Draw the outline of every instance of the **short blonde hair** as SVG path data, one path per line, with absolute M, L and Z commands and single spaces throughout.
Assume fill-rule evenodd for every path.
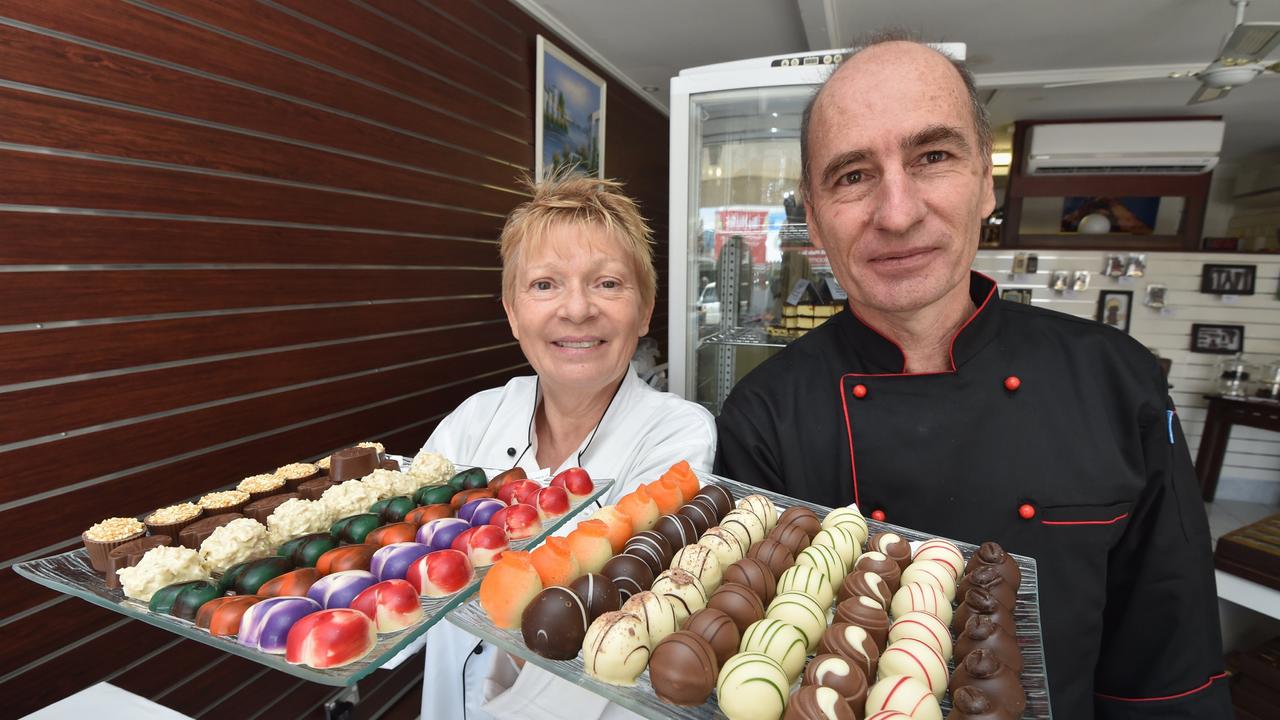
M 620 242 L 633 267 L 644 307 L 652 307 L 656 298 L 657 275 L 653 262 L 652 231 L 641 215 L 637 203 L 622 192 L 622 184 L 618 181 L 557 173 L 543 182 L 525 181 L 532 198 L 514 209 L 509 215 L 500 236 L 500 249 L 504 298 L 510 299 L 514 291 L 517 267 L 522 259 L 522 252 L 528 241 L 543 238 L 554 225 L 565 223 L 599 227 Z

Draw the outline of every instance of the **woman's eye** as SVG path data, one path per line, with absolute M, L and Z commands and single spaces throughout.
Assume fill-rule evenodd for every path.
M 550 281 L 540 280 L 533 283 L 534 290 L 547 291 L 552 289 L 552 285 Z
M 621 287 L 621 283 L 616 280 L 604 280 L 601 284 L 603 288 L 610 289 L 616 289 Z

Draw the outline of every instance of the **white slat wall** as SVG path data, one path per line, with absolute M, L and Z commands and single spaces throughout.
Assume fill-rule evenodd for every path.
M 1131 290 L 1134 294 L 1130 333 L 1141 342 L 1173 361 L 1170 375 L 1171 391 L 1194 458 L 1198 449 L 1207 407 L 1203 394 L 1212 391 L 1215 365 L 1222 356 L 1189 352 L 1191 323 L 1245 324 L 1245 358 L 1260 366 L 1280 359 L 1280 300 L 1276 299 L 1280 276 L 1280 256 L 1209 253 L 1146 253 L 1147 271 L 1145 278 L 1117 279 L 1100 275 L 1107 255 L 1126 252 L 1037 250 L 1039 262 L 1036 274 L 1011 275 L 1014 250 L 980 250 L 973 268 L 994 278 L 1002 289 L 1032 288 L 1034 305 L 1086 318 L 1096 318 L 1099 292 L 1106 289 Z M 1216 497 L 1270 503 L 1280 503 L 1280 433 L 1236 426 L 1232 431 Z M 1256 295 L 1242 296 L 1233 304 L 1199 291 L 1202 264 L 1254 264 L 1257 268 Z M 1088 291 L 1057 294 L 1048 288 L 1051 272 L 1059 270 L 1088 270 L 1092 277 Z M 1163 314 L 1142 304 L 1147 284 L 1166 284 L 1168 310 Z

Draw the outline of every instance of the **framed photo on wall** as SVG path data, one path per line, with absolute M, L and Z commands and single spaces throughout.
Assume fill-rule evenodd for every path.
M 1133 300 L 1133 291 L 1122 291 L 1104 290 L 1099 293 L 1097 321 L 1110 326 L 1115 327 L 1125 332 L 1129 332 Z
M 604 179 L 606 81 L 539 35 L 536 40 L 535 173 L 537 180 L 543 180 L 558 168 L 569 167 L 574 172 Z
M 1193 324 L 1191 331 L 1191 351 L 1196 353 L 1217 354 L 1233 354 L 1243 352 L 1244 327 L 1243 325 Z
M 1207 264 L 1202 266 L 1201 293 L 1223 295 L 1251 295 L 1255 293 L 1256 275 L 1256 265 L 1235 265 Z

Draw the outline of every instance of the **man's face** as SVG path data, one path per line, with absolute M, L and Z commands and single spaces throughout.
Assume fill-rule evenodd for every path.
M 826 250 L 838 280 L 856 305 L 893 314 L 924 309 L 947 297 L 967 296 L 967 275 L 976 252 L 981 222 L 995 208 L 991 171 L 981 149 L 963 81 L 945 58 L 932 50 L 910 43 L 885 43 L 853 56 L 828 83 L 812 112 L 809 133 L 810 181 L 806 201 L 811 239 Z

